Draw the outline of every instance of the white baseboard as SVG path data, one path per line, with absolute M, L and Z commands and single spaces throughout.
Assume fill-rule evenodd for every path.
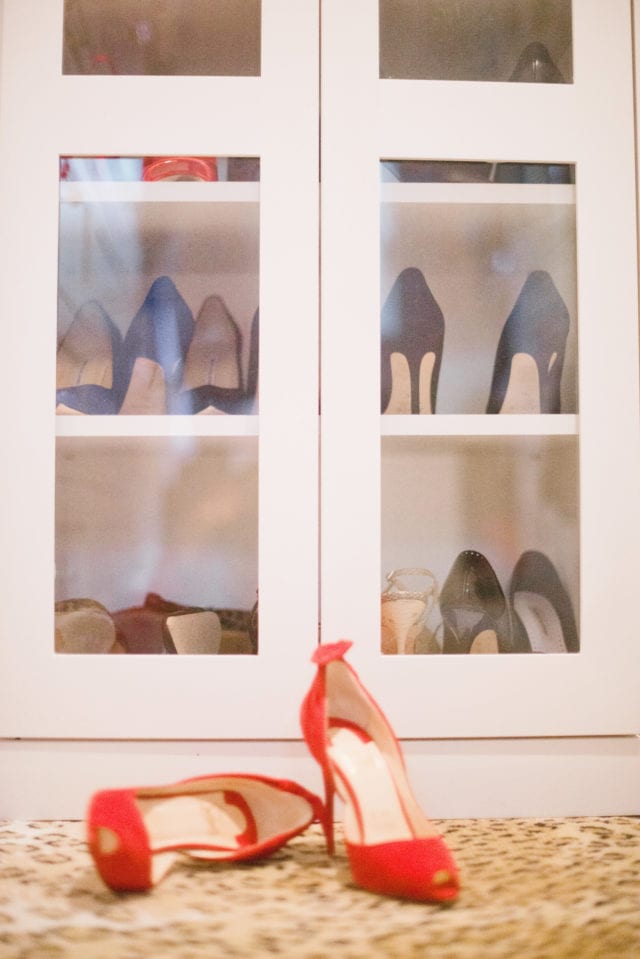
M 411 782 L 427 815 L 441 819 L 500 817 L 550 817 L 640 814 L 640 738 L 632 736 L 511 740 L 406 741 L 403 745 Z M 315 792 L 322 792 L 320 770 L 300 741 L 260 742 L 82 741 L 0 740 L 0 819 L 83 819 L 89 796 L 99 788 L 156 784 L 216 772 L 252 772 L 296 780 Z

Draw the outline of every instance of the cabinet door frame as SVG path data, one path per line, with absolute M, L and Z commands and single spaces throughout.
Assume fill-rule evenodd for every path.
M 323 370 L 321 571 L 323 640 L 348 637 L 355 642 L 353 660 L 365 667 L 375 689 L 383 691 L 399 735 L 412 738 L 630 735 L 640 729 L 640 649 L 628 609 L 637 576 L 633 557 L 640 529 L 637 489 L 639 471 L 637 274 L 631 9 L 625 0 L 605 5 L 597 0 L 573 5 L 574 83 L 565 85 L 378 80 L 377 2 L 356 0 L 350 6 L 350 30 L 340 26 L 343 13 L 338 0 L 324 0 L 322 30 L 322 246 Z M 380 557 L 379 270 L 379 160 L 404 158 L 576 163 L 577 187 L 577 281 L 580 333 L 578 434 L 582 651 L 577 655 L 453 657 L 380 655 Z M 440 421 L 432 431 L 448 430 Z
M 281 708 L 305 682 L 309 655 L 317 639 L 318 363 L 318 9 L 314 0 L 263 0 L 261 77 L 186 77 L 62 76 L 63 0 L 6 0 L 3 6 L 1 107 L 0 192 L 2 247 L 1 311 L 5 319 L 5 372 L 1 389 L 6 464 L 2 479 L 3 575 L 0 734 L 6 737 L 141 739 L 292 738 L 299 735 L 296 707 Z M 187 155 L 260 157 L 260 294 L 259 533 L 260 650 L 258 656 L 182 657 L 55 655 L 53 645 L 55 423 L 53 413 L 56 341 L 59 156 L 122 156 Z M 225 428 L 211 424 L 212 436 Z

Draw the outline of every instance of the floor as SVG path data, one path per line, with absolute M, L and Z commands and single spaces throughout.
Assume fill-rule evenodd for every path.
M 152 959 L 240 959 L 280 956 L 301 959 L 430 959 L 638 959 L 640 955 L 640 817 L 611 817 L 555 820 L 460 820 L 440 823 L 462 871 L 463 889 L 457 904 L 446 907 L 403 902 L 370 894 L 351 885 L 342 844 L 334 861 L 328 858 L 317 825 L 268 859 L 256 864 L 204 866 L 182 861 L 151 893 L 116 895 L 101 883 L 86 849 L 82 822 L 0 822 L 0 959 Z

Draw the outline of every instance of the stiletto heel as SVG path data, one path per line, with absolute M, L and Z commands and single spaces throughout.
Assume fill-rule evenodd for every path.
M 410 788 L 400 746 L 386 718 L 344 657 L 352 644 L 348 640 L 317 647 L 312 659 L 319 669 L 302 705 L 301 722 L 304 737 L 312 754 L 321 766 L 326 792 L 325 814 L 327 842 L 331 851 L 333 839 L 332 800 L 336 791 L 345 804 L 344 829 L 345 841 L 354 882 L 373 892 L 422 901 L 448 902 L 457 897 L 459 885 L 457 868 L 445 842 L 422 812 Z
M 322 768 L 325 801 L 324 805 L 325 809 L 322 825 L 329 855 L 334 857 L 335 853 L 334 809 L 335 790 L 333 780 L 330 771 L 326 766 Z
M 258 859 L 270 854 L 325 815 L 320 799 L 296 783 L 252 774 L 218 774 L 188 779 L 172 785 L 99 791 L 91 799 L 87 813 L 88 845 L 97 869 L 104 882 L 112 889 L 126 891 L 144 891 L 157 884 L 169 870 L 180 852 L 194 859 L 214 862 Z
M 498 344 L 487 410 L 487 414 L 502 413 L 561 413 L 561 379 L 570 320 L 568 311 L 549 274 L 544 270 L 530 273 L 503 328 Z
M 418 268 L 407 268 L 401 272 L 391 289 L 383 308 L 381 318 L 381 411 L 388 414 L 435 413 L 437 388 L 441 364 L 444 335 L 444 316 Z
M 386 654 L 395 653 L 402 655 L 414 652 L 416 641 L 426 618 L 437 597 L 438 585 L 433 575 L 429 570 L 421 568 L 403 568 L 388 573 L 386 577 L 388 584 L 381 596 L 382 652 Z M 399 577 L 418 577 L 429 581 L 427 586 L 420 590 L 410 590 Z
M 504 594 L 493 568 L 482 554 L 474 550 L 466 550 L 459 554 L 443 586 L 439 601 L 443 624 L 443 653 L 447 654 L 531 652 L 531 648 L 526 634 L 516 619 L 512 619 Z

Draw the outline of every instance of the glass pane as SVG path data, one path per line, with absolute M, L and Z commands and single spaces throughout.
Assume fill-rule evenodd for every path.
M 55 648 L 57 653 L 126 654 L 252 654 L 257 652 L 258 437 L 164 437 L 58 437 L 56 447 L 56 521 Z
M 500 436 L 494 437 L 386 436 L 382 437 L 382 476 L 381 649 L 387 654 L 565 653 L 579 651 L 579 581 L 578 444 L 576 436 Z
M 136 157 L 80 158 L 61 158 L 58 339 L 56 409 L 59 414 L 244 414 L 257 412 L 258 360 L 258 328 L 259 186 L 259 161 L 252 158 L 172 157 Z
M 260 71 L 261 0 L 181 0 L 177 2 L 161 0 L 64 0 L 63 74 L 259 76 Z
M 381 411 L 386 414 L 576 413 L 578 409 L 576 260 L 574 167 L 563 164 L 476 163 L 431 161 L 384 161 L 381 165 Z
M 257 649 L 257 509 L 258 435 L 259 161 L 254 158 L 174 157 L 62 157 L 60 163 L 59 286 L 56 406 L 58 426 L 56 470 L 56 651 L 152 654 L 256 653 Z
M 382 652 L 387 653 L 457 653 L 576 652 L 579 647 L 576 613 L 579 606 L 578 444 L 575 419 L 535 422 L 535 414 L 574 414 L 578 411 L 575 203 L 575 167 L 562 164 L 406 160 L 381 162 L 381 393 L 382 429 Z M 431 414 L 472 414 L 468 422 L 453 419 L 437 428 Z M 478 414 L 500 414 L 485 428 L 478 422 Z M 508 422 L 516 414 L 524 415 L 522 424 Z
M 573 80 L 572 48 L 571 0 L 455 0 L 379 0 L 380 57 L 380 78 L 569 83 Z

